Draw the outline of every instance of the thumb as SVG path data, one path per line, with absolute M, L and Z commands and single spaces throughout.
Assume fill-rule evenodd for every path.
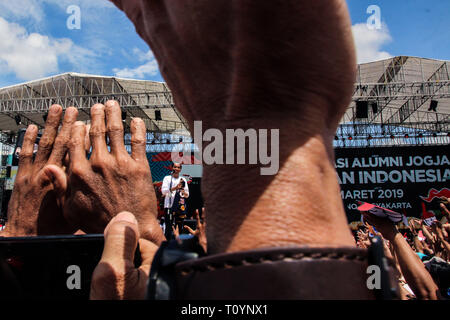
M 121 212 L 110 221 L 104 231 L 105 243 L 101 261 L 106 262 L 113 266 L 117 270 L 124 270 L 131 265 L 134 266 L 133 264 L 135 252 L 139 238 L 138 223 L 134 215 L 128 212 Z
M 55 165 L 46 165 L 38 175 L 38 180 L 41 185 L 43 185 L 49 182 L 53 185 L 54 190 L 59 197 L 65 194 L 68 185 L 67 181 L 67 177 L 64 171 L 59 167 Z
M 186 224 L 184 227 L 191 235 L 195 235 L 195 231 L 188 226 Z

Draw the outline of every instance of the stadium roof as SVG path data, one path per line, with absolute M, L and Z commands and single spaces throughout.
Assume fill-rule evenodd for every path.
M 41 128 L 44 124 L 44 116 L 52 104 L 59 104 L 64 107 L 73 106 L 79 108 L 79 120 L 88 121 L 90 107 L 96 103 L 103 103 L 110 99 L 117 99 L 126 113 L 126 122 L 129 126 L 132 117 L 143 117 L 149 131 L 165 133 L 175 132 L 188 134 L 186 121 L 176 109 L 170 92 L 165 83 L 150 81 L 124 79 L 112 77 L 73 73 L 66 73 L 45 78 L 7 87 L 0 89 L 0 131 L 16 131 L 31 123 L 37 124 Z M 17 126 L 16 119 L 19 115 L 21 124 Z
M 7 87 L 0 89 L 0 130 L 15 132 L 33 122 L 41 127 L 45 124 L 43 118 L 51 104 L 58 103 L 64 107 L 74 106 L 80 109 L 80 120 L 89 120 L 89 108 L 94 104 L 105 102 L 110 99 L 116 99 L 127 113 L 126 121 L 128 125 L 132 117 L 143 117 L 149 131 L 158 133 L 172 133 L 189 135 L 187 123 L 175 107 L 172 95 L 165 83 L 141 80 L 135 80 L 75 73 L 65 73 L 58 75 Z M 444 61 L 413 57 L 401 56 L 359 65 L 352 102 L 341 121 L 342 126 L 355 124 L 404 126 L 427 129 L 416 125 L 419 123 L 428 124 L 439 125 L 439 131 L 448 131 L 450 112 L 450 80 L 449 75 L 450 61 Z M 367 102 L 367 117 L 357 117 L 356 107 L 357 101 Z M 430 105 L 433 100 L 437 102 L 436 111 L 430 110 Z
M 414 123 L 438 121 L 448 123 L 450 114 L 450 80 L 449 75 L 450 61 L 445 61 L 405 56 L 399 56 L 388 59 L 359 65 L 352 102 L 340 124 L 350 123 L 391 124 L 410 126 Z M 368 102 L 368 117 L 356 118 L 356 105 L 358 101 Z M 437 101 L 437 107 L 435 111 L 429 109 L 432 100 Z

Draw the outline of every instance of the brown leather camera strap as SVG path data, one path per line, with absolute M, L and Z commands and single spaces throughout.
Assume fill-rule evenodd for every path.
M 175 267 L 175 299 L 224 299 L 228 300 L 233 299 L 241 300 L 258 299 L 284 300 L 291 299 L 295 300 L 304 299 L 374 299 L 378 298 L 387 299 L 394 298 L 388 294 L 396 291 L 396 285 L 391 285 L 392 281 L 386 278 L 391 274 L 387 265 L 382 259 L 375 258 L 375 262 L 369 262 L 374 260 L 370 250 L 355 248 L 279 248 L 263 249 L 225 254 L 221 254 L 180 262 Z M 380 269 L 385 281 L 381 281 L 385 287 L 379 290 L 370 290 L 368 284 L 368 280 L 372 273 L 368 268 L 371 263 L 375 263 Z

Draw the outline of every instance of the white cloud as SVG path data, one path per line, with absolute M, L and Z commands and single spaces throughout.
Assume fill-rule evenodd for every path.
M 150 50 L 147 52 L 143 52 L 137 48 L 133 48 L 133 53 L 139 62 L 145 62 L 145 63 L 135 68 L 129 69 L 131 68 L 126 68 L 122 69 L 114 68 L 113 71 L 117 77 L 126 78 L 132 78 L 143 79 L 147 76 L 153 76 L 157 75 L 159 70 L 157 62 L 153 54 Z
M 44 7 L 43 9 L 44 4 L 57 5 L 65 12 L 70 5 L 76 5 L 83 9 L 87 10 L 82 11 L 82 15 L 98 18 L 98 12 L 92 11 L 94 9 L 115 8 L 114 4 L 107 0 L 29 0 L 0 0 L 0 13 L 4 18 L 25 19 L 30 19 L 35 22 L 40 23 L 44 20 L 45 16 Z
M 53 39 L 47 36 L 36 33 L 28 34 L 25 28 L 15 23 L 10 23 L 0 16 L 0 65 L 8 72 L 14 73 L 16 77 L 22 80 L 30 80 L 46 76 L 59 71 L 59 62 L 64 61 L 75 66 L 81 66 L 89 63 L 89 59 L 95 55 L 89 50 L 77 46 L 69 39 Z
M 41 22 L 45 16 L 44 12 L 42 8 L 42 4 L 40 1 L 32 0 L 16 0 L 12 1 L 8 0 L 0 0 L 0 12 L 4 18 L 12 18 L 12 17 L 20 19 L 27 18 L 27 19 L 31 18 L 37 22 Z
M 392 40 L 389 30 L 386 24 L 382 24 L 382 28 L 378 29 L 370 30 L 366 23 L 361 23 L 352 26 L 352 30 L 355 41 L 357 52 L 358 63 L 364 63 L 386 59 L 393 57 L 390 53 L 382 50 L 383 46 L 391 42 Z

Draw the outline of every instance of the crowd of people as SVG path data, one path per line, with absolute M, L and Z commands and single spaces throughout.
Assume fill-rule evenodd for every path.
M 361 248 L 368 248 L 371 244 L 371 238 L 380 237 L 383 241 L 385 256 L 392 260 L 395 278 L 399 286 L 400 298 L 405 299 L 450 299 L 450 212 L 447 207 L 449 203 L 448 198 L 442 197 L 441 209 L 445 223 L 435 219 L 429 226 L 423 219 L 409 218 L 408 229 L 402 232 L 397 226 L 388 219 L 379 218 L 368 213 L 364 213 L 365 226 L 355 233 L 355 241 L 357 246 Z
M 178 109 L 193 129 L 194 120 L 202 120 L 203 129 L 215 128 L 223 133 L 228 129 L 279 129 L 279 172 L 272 176 L 262 176 L 258 164 L 204 165 L 202 190 L 208 216 L 202 220 L 197 212 L 197 230 L 187 230 L 197 237 L 206 255 L 186 261 L 176 261 L 171 280 L 178 282 L 170 296 L 182 299 L 371 299 L 378 297 L 366 284 L 371 234 L 383 237 L 386 257 L 392 264 L 403 298 L 434 299 L 442 298 L 447 286 L 443 270 L 448 264 L 448 225 L 435 224 L 430 228 L 421 226 L 426 241 L 414 238 L 412 248 L 391 222 L 365 214 L 368 229 L 359 232 L 356 244 L 349 229 L 341 199 L 334 165 L 333 136 L 351 98 L 356 71 L 356 56 L 347 7 L 344 0 L 316 1 L 279 1 L 275 7 L 272 2 L 255 0 L 175 1 L 113 0 L 115 4 L 132 20 L 139 34 L 153 50 L 163 76 L 171 89 Z M 171 288 L 168 274 L 155 280 L 163 264 L 169 229 L 177 236 L 184 225 L 167 223 L 164 232 L 158 220 L 157 202 L 146 154 L 146 128 L 141 118 L 131 120 L 131 155 L 125 148 L 121 108 L 116 100 L 93 105 L 90 114 L 90 127 L 77 120 L 77 109 L 55 105 L 50 108 L 37 153 L 33 154 L 38 128 L 30 124 L 25 134 L 13 193 L 8 208 L 8 222 L 0 237 L 86 233 L 104 233 L 105 241 L 103 255 L 93 274 L 90 295 L 91 299 L 143 299 L 148 297 L 148 283 L 154 283 L 155 297 Z M 180 209 L 186 190 L 178 177 L 171 176 L 162 188 L 168 202 L 166 210 L 176 204 Z M 142 259 L 139 266 L 134 266 L 134 254 L 138 244 Z M 169 257 L 186 257 L 179 253 Z

